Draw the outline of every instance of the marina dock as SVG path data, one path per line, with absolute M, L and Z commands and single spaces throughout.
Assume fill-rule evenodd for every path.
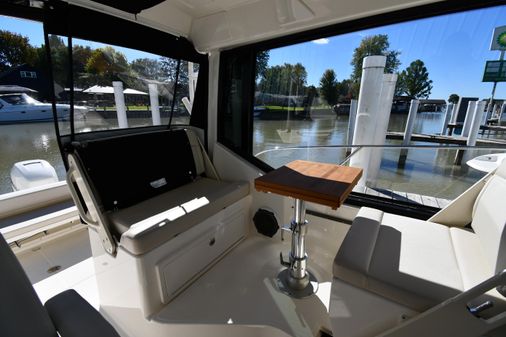
M 411 134 L 411 141 L 416 141 L 434 143 L 445 144 L 466 145 L 467 137 L 439 135 L 423 134 Z M 477 146 L 495 146 L 499 145 L 502 146 L 506 146 L 506 140 L 498 139 L 489 139 L 479 138 L 475 141 Z M 400 140 L 404 140 L 404 132 L 387 132 L 386 138 L 389 139 Z

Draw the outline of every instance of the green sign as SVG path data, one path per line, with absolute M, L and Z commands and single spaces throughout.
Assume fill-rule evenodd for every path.
M 490 50 L 500 50 L 502 51 L 506 50 L 506 26 L 501 26 L 503 27 L 496 27 L 494 30 L 492 38 Z
M 495 61 L 487 61 L 486 64 L 482 82 L 506 82 L 506 60 L 499 60 Z
M 497 44 L 502 47 L 505 48 L 506 48 L 506 32 L 502 32 L 502 33 L 498 35 L 497 40 Z

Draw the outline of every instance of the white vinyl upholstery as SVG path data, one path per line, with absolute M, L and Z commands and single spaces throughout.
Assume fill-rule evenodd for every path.
M 135 255 L 141 255 L 151 250 L 192 227 L 196 225 L 249 194 L 249 184 L 244 182 L 225 182 L 207 178 L 200 178 L 192 183 L 184 185 L 178 188 L 124 209 L 108 214 L 110 223 L 118 233 L 122 233 L 120 245 Z M 193 210 L 188 209 L 184 204 L 204 197 L 208 202 Z M 174 219 L 168 219 L 166 210 L 174 210 Z M 160 217 L 155 216 L 160 213 Z
M 430 221 L 426 221 L 395 215 L 364 207 L 358 213 L 334 260 L 333 272 L 335 277 L 358 287 L 365 289 L 417 311 L 423 311 L 481 283 L 506 267 L 506 235 L 504 230 L 506 221 L 506 206 L 504 202 L 506 193 L 506 160 L 494 174 L 490 176 L 476 199 L 473 210 L 472 229 L 460 227 L 451 227 Z M 492 297 L 496 306 L 505 307 L 506 301 L 494 288 L 485 295 Z
M 471 225 L 473 229 L 481 241 L 487 260 L 491 262 L 496 272 L 500 271 L 506 267 L 506 239 L 504 231 L 506 220 L 506 167 L 506 160 L 500 168 L 501 170 L 497 172 L 488 180 L 485 186 L 478 196 L 476 200 L 473 212 L 473 219 Z

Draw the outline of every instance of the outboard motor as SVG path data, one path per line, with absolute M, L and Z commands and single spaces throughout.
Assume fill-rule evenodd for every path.
M 11 169 L 10 176 L 13 190 L 16 191 L 39 186 L 51 183 L 58 182 L 58 178 L 55 169 L 45 160 L 36 159 L 34 160 L 28 160 L 15 163 Z

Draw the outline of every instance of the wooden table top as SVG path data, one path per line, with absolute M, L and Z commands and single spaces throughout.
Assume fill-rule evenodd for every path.
M 362 175 L 362 169 L 353 167 L 299 160 L 297 160 L 255 179 L 255 187 L 258 191 L 274 193 L 324 205 L 329 206 L 335 209 L 342 205 L 342 204 L 359 180 Z

